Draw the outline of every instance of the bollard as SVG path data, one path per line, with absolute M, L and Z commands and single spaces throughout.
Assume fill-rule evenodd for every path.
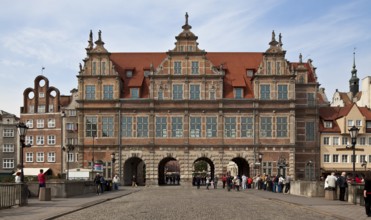
M 41 187 L 40 189 L 39 196 L 39 200 L 42 201 L 51 201 L 51 188 Z

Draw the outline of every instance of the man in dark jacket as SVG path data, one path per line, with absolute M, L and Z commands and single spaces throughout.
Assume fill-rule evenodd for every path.
M 344 172 L 342 172 L 341 176 L 337 179 L 337 183 L 340 189 L 340 193 L 339 198 L 340 201 L 345 201 L 345 193 L 346 189 L 348 186 L 346 178 L 346 173 Z

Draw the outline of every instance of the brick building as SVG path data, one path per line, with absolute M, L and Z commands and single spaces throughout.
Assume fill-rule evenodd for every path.
M 18 143 L 19 139 L 17 133 L 17 129 L 16 125 L 19 123 L 19 118 L 15 115 L 2 110 L 0 110 L 0 147 L 1 145 L 0 156 L 1 163 L 0 170 L 0 176 L 5 175 L 9 175 L 13 173 L 16 169 L 19 162 L 19 145 Z
M 176 36 L 175 47 L 166 52 L 150 53 L 111 53 L 105 49 L 100 30 L 94 45 L 92 32 L 90 33 L 86 57 L 78 75 L 78 97 L 76 106 L 78 125 L 78 159 L 80 167 L 92 167 L 92 160 L 100 160 L 104 163 L 106 170 L 113 168 L 122 178 L 125 185 L 129 184 L 134 174 L 140 184 L 165 184 L 164 177 L 166 163 L 170 161 L 178 161 L 181 181 L 188 182 L 192 179 L 194 163 L 202 160 L 209 164 L 209 172 L 212 177 L 226 172 L 229 161 L 236 162 L 238 169 L 238 173 L 250 176 L 260 173 L 292 175 L 297 179 L 314 179 L 319 172 L 320 152 L 318 127 L 319 121 L 318 107 L 325 104 L 326 99 L 320 91 L 312 61 L 303 62 L 300 54 L 298 63 L 287 61 L 280 34 L 277 39 L 273 31 L 268 49 L 264 52 L 208 52 L 199 48 L 196 35 L 192 33 L 187 14 L 180 34 Z M 117 161 L 114 165 L 110 163 L 112 153 L 115 153 Z

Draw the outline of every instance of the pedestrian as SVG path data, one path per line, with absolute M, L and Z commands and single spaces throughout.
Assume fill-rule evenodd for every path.
M 114 190 L 118 190 L 118 187 L 120 180 L 117 174 L 116 174 L 113 179 L 112 181 L 113 183 Z
M 282 175 L 279 176 L 278 185 L 278 192 L 281 193 L 283 192 L 283 188 L 285 181 L 285 180 Z
M 197 189 L 200 189 L 201 181 L 201 179 L 199 175 L 197 175 L 196 180 Z
M 222 180 L 223 188 L 224 190 L 226 185 L 227 179 L 227 178 L 225 174 L 222 176 Z
M 253 179 L 250 177 L 248 177 L 247 182 L 247 188 L 250 189 L 253 182 Z
M 214 189 L 217 189 L 218 180 L 219 180 L 217 175 L 215 175 L 214 178 Z
M 237 176 L 239 175 L 235 176 L 234 181 L 233 179 L 234 185 L 236 190 L 239 191 L 240 186 L 241 182 L 239 176 Z
M 21 183 L 21 172 L 17 172 L 15 178 L 15 183 Z
M 206 189 L 209 190 L 210 182 L 210 178 L 208 175 L 206 178 Z
M 137 176 L 133 175 L 132 180 L 132 187 L 137 187 L 136 177 Z
M 368 176 L 365 178 L 365 182 L 363 194 L 365 202 L 365 207 L 366 215 L 369 217 L 371 217 L 371 185 L 371 180 L 370 176 Z
M 286 178 L 285 185 L 285 192 L 286 194 L 289 193 L 290 189 L 291 177 L 289 174 Z
M 346 173 L 344 172 L 343 171 L 341 175 L 337 180 L 338 185 L 340 189 L 340 191 L 339 200 L 341 201 L 345 201 L 345 193 L 346 189 L 348 186 L 346 178 Z
M 96 186 L 96 194 L 99 195 L 101 194 L 101 190 L 100 177 L 99 173 L 97 173 L 94 179 L 94 182 Z
M 46 182 L 45 175 L 43 169 L 40 169 L 40 173 L 38 174 L 38 178 L 39 188 L 38 195 L 39 197 L 40 190 L 41 188 L 45 188 L 46 186 Z
M 106 182 L 103 175 L 100 177 L 100 185 L 101 193 L 103 193 L 105 188 Z
M 247 178 L 244 173 L 242 176 L 242 189 L 245 190 L 246 188 L 247 183 L 246 185 L 247 182 Z
M 325 180 L 325 182 L 327 186 L 327 188 L 325 189 L 330 190 L 334 190 L 336 189 L 337 177 L 336 177 L 334 172 L 332 172 L 331 175 L 328 175 Z
M 230 191 L 232 187 L 233 179 L 233 177 L 228 174 L 228 176 L 226 178 L 226 184 L 228 191 Z

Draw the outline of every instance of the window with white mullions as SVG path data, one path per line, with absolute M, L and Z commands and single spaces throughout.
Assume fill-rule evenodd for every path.
M 191 117 L 190 120 L 190 137 L 201 137 L 201 117 Z

